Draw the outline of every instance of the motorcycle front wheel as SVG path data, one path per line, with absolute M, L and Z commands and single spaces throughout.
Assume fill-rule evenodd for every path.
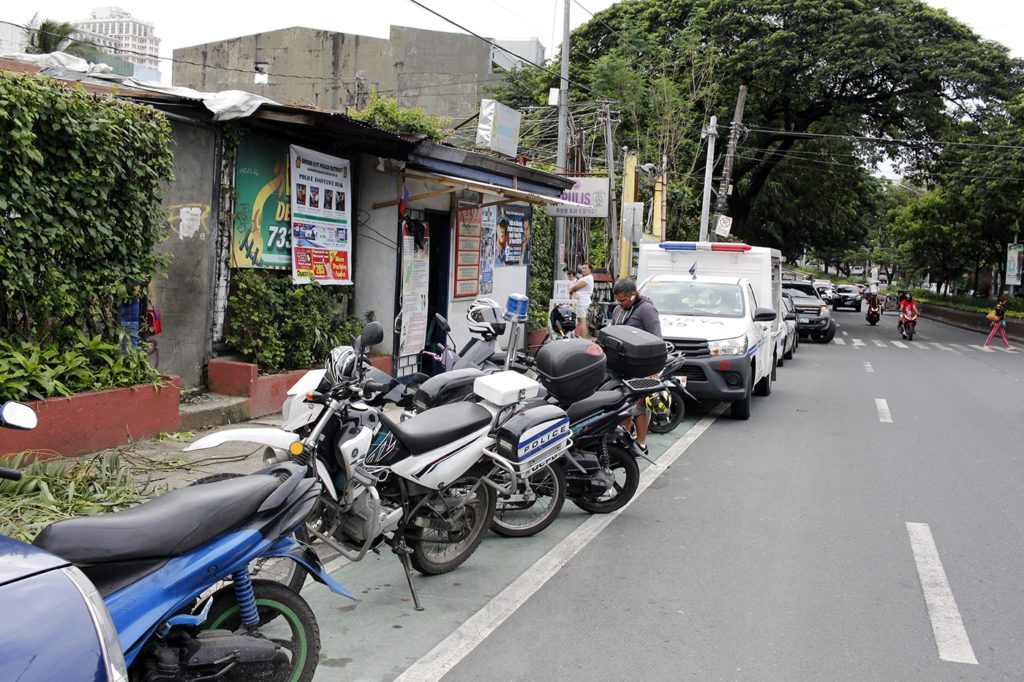
M 252 580 L 260 623 L 253 636 L 269 639 L 281 647 L 288 659 L 288 664 L 285 670 L 274 668 L 265 672 L 259 679 L 286 680 L 290 682 L 306 682 L 311 681 L 318 665 L 320 650 L 320 632 L 316 619 L 309 605 L 299 594 L 279 583 L 265 580 Z M 230 585 L 216 593 L 204 628 L 228 630 L 236 632 L 244 628 L 234 587 Z M 237 679 L 228 672 L 227 680 Z M 243 675 L 240 679 L 254 679 Z
M 649 430 L 651 433 L 660 434 L 668 433 L 675 429 L 683 420 L 685 416 L 685 403 L 681 392 L 670 389 L 669 392 L 668 409 L 663 413 L 659 413 L 651 412 L 650 419 Z
M 498 496 L 494 515 L 489 528 L 502 537 L 521 537 L 530 536 L 540 532 L 546 528 L 556 519 L 564 504 L 566 493 L 566 485 L 564 475 L 560 466 L 556 464 L 545 466 L 525 480 L 520 480 L 518 488 L 512 496 L 506 499 Z
M 626 505 L 635 494 L 638 487 L 640 475 L 639 467 L 635 459 L 622 447 L 615 445 L 608 445 L 609 467 L 614 477 L 614 483 L 612 487 L 605 491 L 598 493 L 585 490 L 581 495 L 571 498 L 574 503 L 583 510 L 589 513 L 610 513 L 619 509 Z
M 434 495 L 439 505 L 424 504 L 417 513 L 406 533 L 406 539 L 412 551 L 410 557 L 413 568 L 426 575 L 438 575 L 452 571 L 471 556 L 482 540 L 493 518 L 496 494 L 476 476 L 467 475 L 455 481 Z

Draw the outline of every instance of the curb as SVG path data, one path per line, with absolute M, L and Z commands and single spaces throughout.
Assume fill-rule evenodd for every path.
M 974 331 L 986 337 L 990 329 L 990 324 L 984 317 L 974 313 L 966 313 L 929 304 L 921 304 L 919 308 L 921 317 L 969 331 Z M 1012 325 L 1008 325 L 1006 329 L 1008 338 L 1014 343 L 1024 345 L 1024 335 L 1018 334 Z M 958 314 L 952 316 L 950 312 Z

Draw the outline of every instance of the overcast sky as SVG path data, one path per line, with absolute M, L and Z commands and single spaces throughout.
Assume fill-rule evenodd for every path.
M 259 3 L 242 8 L 234 4 L 194 0 L 152 1 L 126 0 L 118 5 L 137 17 L 155 23 L 156 34 L 161 40 L 161 56 L 170 57 L 172 49 L 297 25 L 386 38 L 391 24 L 450 31 L 459 30 L 406 0 L 374 0 L 370 2 L 307 0 L 297 5 L 289 3 Z M 548 57 L 552 56 L 551 47 L 561 42 L 562 0 L 477 0 L 471 3 L 464 0 L 421 0 L 424 4 L 482 35 L 498 38 L 538 38 L 548 49 Z M 1024 57 L 1024 4 L 1018 0 L 927 0 L 929 4 L 945 9 L 953 16 L 968 24 L 984 37 L 1004 43 L 1016 57 Z M 87 18 L 94 5 L 71 0 L 30 0 L 23 6 L 15 2 L 5 2 L 0 19 L 25 25 L 36 11 L 42 19 L 71 20 Z M 612 0 L 569 0 L 573 27 L 591 18 L 587 11 L 596 12 L 613 4 Z M 160 69 L 166 74 L 170 72 L 169 63 L 165 62 Z

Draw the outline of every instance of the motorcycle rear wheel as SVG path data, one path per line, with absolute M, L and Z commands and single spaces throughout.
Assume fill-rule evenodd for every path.
M 459 521 L 458 529 L 426 528 L 412 524 L 406 532 L 406 539 L 412 551 L 410 557 L 412 565 L 419 572 L 426 575 L 438 575 L 452 571 L 472 555 L 484 537 L 494 515 L 496 495 L 489 486 L 482 484 L 478 475 L 465 475 L 437 493 L 445 501 L 456 501 L 474 494 L 476 499 L 464 505 L 465 515 L 469 517 L 465 522 Z M 417 514 L 417 518 L 438 525 L 447 525 L 447 519 L 424 505 Z
M 252 580 L 260 622 L 257 635 L 275 642 L 287 652 L 291 665 L 289 673 L 285 679 L 289 682 L 308 682 L 312 679 L 318 665 L 320 650 L 320 631 L 315 616 L 307 602 L 296 592 L 277 582 L 265 580 Z M 216 593 L 204 629 L 222 629 L 236 632 L 245 627 L 241 621 L 240 610 L 233 584 Z M 229 672 L 228 680 L 232 679 Z
M 490 527 L 493 532 L 504 537 L 526 537 L 540 532 L 549 526 L 558 516 L 564 504 L 566 493 L 566 484 L 563 472 L 559 464 L 545 466 L 532 475 L 528 480 L 520 480 L 515 496 L 527 496 L 527 500 L 502 499 L 498 497 L 494 514 Z
M 669 408 L 665 414 L 657 414 L 653 412 L 651 414 L 649 429 L 650 433 L 661 434 L 668 433 L 675 429 L 683 420 L 685 416 L 685 405 L 683 396 L 680 391 L 669 389 Z
M 615 477 L 615 483 L 612 488 L 598 495 L 584 493 L 579 496 L 570 498 L 578 507 L 589 513 L 611 513 L 623 507 L 630 501 L 637 491 L 640 475 L 639 467 L 636 461 L 626 450 L 619 446 L 610 444 L 608 448 L 609 458 L 609 465 Z

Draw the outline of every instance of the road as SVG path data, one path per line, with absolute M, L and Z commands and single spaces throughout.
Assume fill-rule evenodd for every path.
M 644 471 L 648 489 L 616 517 L 588 517 L 570 508 L 545 534 L 526 540 L 488 539 L 468 563 L 448 576 L 423 580 L 427 612 L 410 610 L 395 558 L 342 568 L 334 574 L 364 597 L 354 608 L 308 587 L 325 634 L 325 663 L 316 679 L 363 679 L 444 680 L 822 680 L 827 679 L 970 680 L 1020 679 L 1024 664 L 1023 523 L 1019 509 L 1024 479 L 1020 446 L 1024 353 L 976 349 L 984 337 L 922 319 L 915 343 L 900 342 L 892 314 L 872 329 L 860 314 L 840 312 L 837 344 L 801 344 L 795 358 L 780 369 L 772 396 L 756 399 L 750 421 L 688 419 L 689 434 L 667 452 L 674 462 Z

